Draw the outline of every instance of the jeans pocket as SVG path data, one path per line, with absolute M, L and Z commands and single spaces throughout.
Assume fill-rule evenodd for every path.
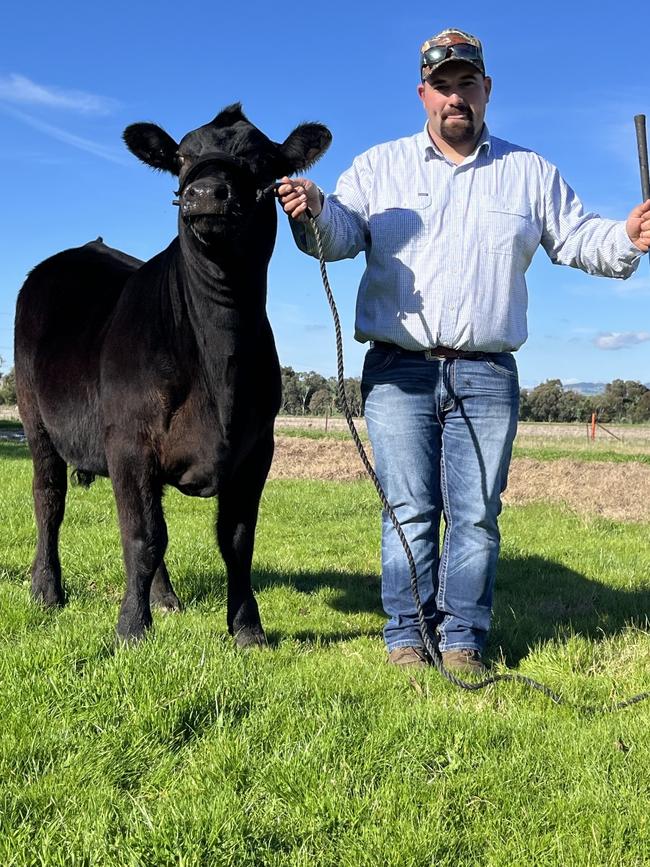
M 369 349 L 365 356 L 362 374 L 362 379 L 378 374 L 388 369 L 399 353 L 399 349 L 397 346 L 393 347 L 375 346 Z
M 509 377 L 516 380 L 518 377 L 518 371 L 516 362 L 512 353 L 499 353 L 497 354 L 492 354 L 490 358 L 486 360 L 487 365 L 495 372 L 503 376 Z

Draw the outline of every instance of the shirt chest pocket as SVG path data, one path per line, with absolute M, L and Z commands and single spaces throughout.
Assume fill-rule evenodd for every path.
M 380 250 L 386 254 L 393 255 L 404 249 L 415 249 L 426 245 L 429 237 L 429 224 L 431 212 L 431 198 L 429 194 L 406 193 L 387 202 L 382 201 L 381 209 L 370 215 L 369 223 L 372 245 L 375 250 Z
M 541 233 L 532 215 L 530 205 L 525 202 L 514 202 L 494 197 L 483 197 L 480 203 L 481 211 L 478 220 L 481 234 L 480 243 L 481 249 L 493 253 L 512 256 L 519 254 L 531 256 L 539 244 Z

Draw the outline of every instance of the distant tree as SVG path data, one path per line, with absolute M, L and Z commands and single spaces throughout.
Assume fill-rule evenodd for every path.
M 560 379 L 553 379 L 542 383 L 530 391 L 528 397 L 530 409 L 530 416 L 533 421 L 556 421 L 559 413 L 559 406 L 562 399 L 563 393 L 562 385 Z
M 299 374 L 304 391 L 303 394 L 303 415 L 309 411 L 311 400 L 315 393 L 322 389 L 327 391 L 327 381 L 325 377 L 314 371 Z
M 578 392 L 572 390 L 568 390 L 563 393 L 558 402 L 556 421 L 564 422 L 587 421 L 591 414 L 591 402 L 583 395 Z
M 354 417 L 362 417 L 362 407 L 361 380 L 357 376 L 344 379 L 345 391 L 350 412 Z M 338 394 L 338 386 L 336 389 L 336 401 L 335 405 L 337 410 L 343 414 L 344 410 L 341 399 Z
M 520 389 L 519 412 L 519 420 L 524 421 L 531 420 L 531 410 L 529 394 L 529 389 Z
M 300 380 L 300 374 L 296 373 L 291 367 L 281 367 L 282 391 L 282 397 L 281 412 L 290 415 L 295 415 L 302 414 L 303 408 L 303 389 Z
M 13 366 L 6 375 L 0 377 L 0 404 L 15 405 L 17 401 L 15 381 L 15 371 Z
M 636 408 L 639 402 L 649 390 L 646 386 L 637 381 L 616 379 L 606 385 L 604 393 L 600 396 L 596 403 L 597 411 L 600 419 L 604 421 L 634 421 L 637 417 Z
M 322 415 L 331 414 L 333 403 L 333 396 L 329 388 L 326 386 L 315 391 L 312 395 L 309 404 L 309 413 L 315 415 Z
M 304 372 L 296 372 L 290 367 L 281 367 L 282 395 L 281 412 L 292 415 L 303 415 L 309 412 L 312 398 L 319 389 L 328 389 L 327 382 L 324 376 L 314 371 Z
M 647 389 L 639 398 L 631 414 L 631 421 L 636 422 L 643 422 L 650 421 L 650 389 Z

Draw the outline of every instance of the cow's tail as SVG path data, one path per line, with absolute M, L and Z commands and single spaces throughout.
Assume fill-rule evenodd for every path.
M 94 473 L 77 468 L 75 468 L 71 474 L 71 480 L 72 484 L 88 489 L 95 480 L 96 476 Z

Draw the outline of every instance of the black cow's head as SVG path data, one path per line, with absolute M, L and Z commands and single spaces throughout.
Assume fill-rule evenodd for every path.
M 331 134 L 323 125 L 315 123 L 300 124 L 281 145 L 270 140 L 245 117 L 240 104 L 236 103 L 225 108 L 209 123 L 185 135 L 178 144 L 159 126 L 148 123 L 137 123 L 126 128 L 123 135 L 127 147 L 143 162 L 156 169 L 169 172 L 179 178 L 179 201 L 181 223 L 188 227 L 203 245 L 228 242 L 243 234 L 247 227 L 257 222 L 254 218 L 267 204 L 275 179 L 307 169 L 324 153 L 331 141 Z

